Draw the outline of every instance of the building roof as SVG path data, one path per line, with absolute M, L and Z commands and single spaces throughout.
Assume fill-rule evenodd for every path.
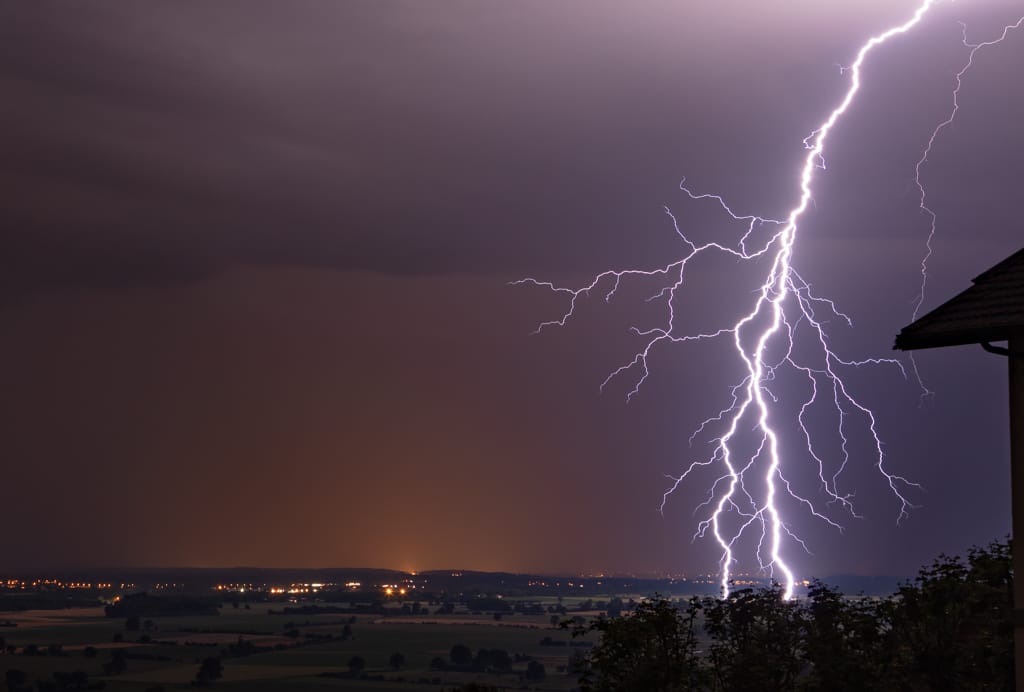
M 901 330 L 897 336 L 894 348 L 901 350 L 911 350 L 1007 340 L 1011 334 L 1024 334 L 1024 248 L 975 278 L 971 287 Z

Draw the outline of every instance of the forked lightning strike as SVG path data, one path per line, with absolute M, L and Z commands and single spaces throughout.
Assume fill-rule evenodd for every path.
M 912 318 L 916 320 L 925 298 L 928 274 L 928 262 L 933 251 L 932 243 L 937 230 L 937 214 L 927 205 L 927 194 L 921 178 L 922 171 L 930 156 L 935 143 L 940 133 L 954 123 L 960 107 L 959 99 L 964 77 L 973 66 L 975 56 L 979 50 L 1001 43 L 1012 30 L 1019 29 L 1024 25 L 1024 15 L 1014 23 L 1005 26 L 1000 34 L 994 39 L 979 43 L 971 43 L 968 39 L 967 25 L 960 21 L 963 45 L 970 49 L 965 63 L 955 76 L 955 87 L 952 92 L 952 105 L 948 116 L 934 128 L 919 159 L 916 164 L 914 182 L 919 195 L 919 209 L 928 217 L 930 225 L 926 240 L 926 249 L 921 264 L 921 279 L 919 293 L 914 303 Z
M 648 300 L 665 302 L 667 319 L 660 327 L 631 330 L 645 341 L 634 357 L 609 374 L 601 386 L 630 370 L 638 373 L 627 400 L 636 394 L 649 376 L 649 356 L 659 344 L 730 338 L 743 368 L 743 377 L 733 388 L 727 405 L 698 426 L 689 441 L 710 437 L 711 456 L 695 461 L 671 481 L 660 506 L 692 473 L 709 468 L 721 469 L 705 500 L 696 510 L 708 512 L 698 524 L 694 539 L 706 537 L 709 530 L 721 549 L 720 581 L 723 594 L 728 594 L 738 541 L 749 531 L 759 532 L 754 557 L 762 570 L 781 583 L 785 599 L 792 598 L 797 578 L 781 556 L 786 539 L 808 549 L 780 514 L 779 493 L 785 493 L 794 505 L 841 531 L 842 527 L 812 501 L 796 492 L 786 476 L 778 423 L 772 419 L 779 400 L 770 387 L 783 369 L 805 381 L 809 393 L 800 404 L 795 423 L 802 456 L 811 460 L 826 505 L 836 505 L 856 518 L 851 493 L 842 488 L 842 478 L 851 460 L 851 419 L 859 420 L 861 433 L 872 448 L 873 464 L 899 504 L 898 521 L 913 507 L 906 494 L 917 485 L 888 469 L 874 413 L 854 396 L 843 377 L 845 371 L 868 365 L 892 366 L 907 376 L 900 361 L 883 358 L 860 360 L 843 359 L 831 348 L 825 326 L 828 318 L 853 323 L 832 301 L 816 294 L 791 264 L 800 220 L 810 205 L 816 172 L 825 168 L 824 147 L 838 121 L 846 113 L 860 89 L 864 61 L 875 47 L 914 28 L 939 0 L 924 0 L 909 20 L 869 39 L 861 46 L 853 63 L 840 69 L 851 81 L 843 99 L 826 120 L 803 141 L 807 152 L 797 180 L 799 199 L 783 220 L 735 212 L 720 195 L 693 192 L 683 181 L 680 188 L 694 202 L 710 201 L 745 230 L 736 243 L 695 243 L 688 238 L 669 209 L 665 210 L 684 247 L 683 256 L 660 268 L 611 270 L 600 273 L 587 285 L 573 289 L 528 277 L 513 283 L 536 285 L 569 297 L 568 310 L 558 318 L 539 324 L 538 332 L 549 326 L 565 326 L 574 315 L 580 300 L 600 290 L 606 302 L 611 301 L 626 278 L 664 279 L 665 285 Z M 690 261 L 706 253 L 721 253 L 750 264 L 754 259 L 768 263 L 768 271 L 756 292 L 752 308 L 734 323 L 703 333 L 681 334 L 676 331 L 676 297 Z M 998 43 L 1024 22 L 1024 16 L 991 41 L 971 44 L 964 28 L 964 43 L 970 50 L 966 63 L 956 76 L 952 112 L 932 132 L 914 172 L 921 208 L 930 221 L 920 291 L 914 305 L 914 317 L 922 305 L 927 281 L 927 264 L 938 219 L 928 206 L 921 173 L 938 135 L 955 120 L 961 83 L 979 49 Z M 838 450 L 830 464 L 807 423 L 808 413 L 826 406 L 837 419 Z M 797 338 L 814 345 L 814 360 L 796 356 Z M 753 429 L 753 452 L 741 456 L 740 441 Z
M 917 319 L 921 308 L 925 300 L 928 280 L 928 263 L 933 253 L 933 241 L 937 231 L 938 217 L 928 204 L 926 189 L 922 181 L 922 171 L 930 156 L 935 143 L 941 132 L 954 123 L 960 107 L 959 98 L 964 77 L 973 67 L 975 56 L 979 50 L 1000 43 L 1007 38 L 1010 31 L 1021 28 L 1024 23 L 1024 15 L 1015 22 L 1005 26 L 1000 34 L 994 39 L 979 43 L 971 43 L 968 39 L 968 31 L 966 23 L 960 22 L 963 45 L 970 49 L 966 61 L 955 76 L 955 86 L 952 92 L 952 103 L 948 116 L 933 129 L 914 170 L 914 183 L 918 192 L 919 208 L 929 221 L 929 227 L 925 242 L 925 250 L 920 263 L 920 282 L 918 295 L 915 299 L 912 314 L 912 321 Z M 914 354 L 910 352 L 909 357 L 915 375 L 921 383 Z M 922 400 L 933 393 L 927 388 L 923 388 Z

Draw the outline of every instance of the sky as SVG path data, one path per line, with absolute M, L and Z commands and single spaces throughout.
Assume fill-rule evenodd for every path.
M 653 355 L 650 378 L 628 403 L 629 377 L 598 387 L 637 347 L 629 325 L 653 326 L 664 314 L 627 291 L 609 303 L 591 298 L 564 328 L 532 331 L 567 308 L 563 296 L 509 282 L 526 276 L 577 286 L 605 268 L 662 266 L 682 252 L 665 206 L 689 235 L 708 240 L 726 231 L 712 207 L 688 199 L 678 185 L 723 195 L 736 211 L 780 217 L 794 204 L 804 139 L 840 99 L 850 76 L 841 72 L 864 39 L 911 15 L 914 2 L 606 0 L 369 0 L 278 2 L 8 3 L 0 8 L 0 238 L 0 439 L 8 529 L 0 538 L 0 569 L 136 565 L 366 566 L 559 572 L 694 573 L 715 571 L 719 552 L 710 541 L 691 541 L 709 485 L 685 483 L 658 512 L 668 480 L 694 458 L 689 434 L 726 402 L 739 374 L 725 344 L 674 345 Z M 965 59 L 958 20 L 973 40 L 988 40 L 1024 12 L 1018 1 L 941 2 L 916 31 L 882 47 L 867 60 L 859 100 L 832 133 L 794 258 L 803 276 L 853 317 L 854 329 L 835 324 L 831 344 L 849 358 L 890 357 L 894 335 L 911 320 L 927 228 L 913 185 L 913 169 L 934 126 L 948 115 L 955 74 Z M 875 412 L 890 468 L 922 485 L 905 520 L 857 442 L 850 477 L 861 519 L 843 518 L 843 533 L 796 511 L 791 522 L 813 552 L 792 554 L 799 575 L 910 574 L 933 558 L 1006 536 L 1010 527 L 1006 362 L 976 346 L 921 352 L 917 361 L 931 399 L 892 368 L 850 373 L 848 383 Z M 1024 243 L 1016 208 L 1024 175 L 1021 158 L 1023 30 L 978 55 L 963 82 L 958 119 L 937 141 L 922 177 L 939 223 L 924 309 L 935 307 Z M 745 281 L 722 261 L 695 267 L 676 309 L 681 325 L 698 330 L 733 318 Z

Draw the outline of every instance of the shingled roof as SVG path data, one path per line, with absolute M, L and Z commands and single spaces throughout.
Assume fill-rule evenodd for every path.
M 1024 248 L 975 278 L 971 287 L 901 330 L 895 341 L 895 349 L 908 350 L 1002 341 L 1007 340 L 1011 334 L 1024 334 Z

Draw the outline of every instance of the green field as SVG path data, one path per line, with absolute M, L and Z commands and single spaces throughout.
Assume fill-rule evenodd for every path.
M 548 615 L 505 615 L 499 623 L 489 614 L 474 615 L 465 611 L 447 615 L 405 616 L 356 615 L 351 638 L 342 640 L 343 628 L 351 616 L 344 614 L 293 615 L 269 614 L 267 605 L 254 604 L 251 609 L 222 608 L 219 615 L 153 618 L 148 631 L 125 631 L 125 620 L 106 618 L 98 608 L 0 613 L 0 620 L 10 620 L 19 626 L 0 628 L 0 634 L 16 652 L 0 654 L 0 670 L 23 670 L 33 682 L 52 680 L 54 673 L 84 671 L 93 685 L 103 680 L 104 689 L 119 692 L 197 689 L 191 685 L 204 658 L 221 656 L 224 676 L 210 687 L 258 692 L 275 690 L 361 690 L 398 691 L 450 689 L 472 681 L 512 689 L 569 690 L 575 686 L 575 678 L 565 672 L 570 657 L 578 647 L 541 645 L 542 638 L 570 642 L 569 632 L 552 627 Z M 519 659 L 509 673 L 486 673 L 463 670 L 434 670 L 429 666 L 436 656 L 448 661 L 451 648 L 458 643 L 472 649 L 500 649 Z M 547 675 L 543 681 L 525 682 L 526 656 L 543 663 Z M 102 666 L 110 661 L 116 648 L 124 651 L 127 665 L 123 673 L 107 675 Z M 229 649 L 241 639 L 272 650 L 236 656 Z M 360 678 L 347 678 L 349 659 L 362 656 L 366 665 Z M 34 644 L 44 651 L 56 644 L 61 646 L 60 654 L 26 655 L 23 648 Z M 388 663 L 395 652 L 403 654 L 405 661 L 397 671 Z M 99 650 L 93 659 L 85 655 L 87 645 Z M 138 641 L 146 636 L 154 640 L 148 643 Z

